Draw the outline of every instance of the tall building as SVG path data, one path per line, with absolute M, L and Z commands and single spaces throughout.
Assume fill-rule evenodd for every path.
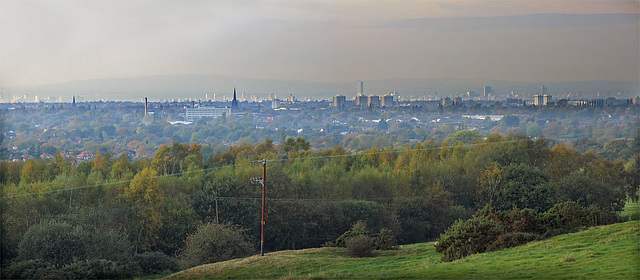
M 234 86 L 233 98 L 231 106 L 231 108 L 236 109 L 238 108 L 238 102 L 236 94 L 236 90 Z
M 362 95 L 358 95 L 357 97 L 356 95 L 355 102 L 356 106 L 363 106 L 368 104 L 368 100 L 367 96 Z
M 363 85 L 363 81 L 361 81 L 360 84 L 360 95 L 364 95 Z
M 376 95 L 370 95 L 368 99 L 368 104 L 366 104 L 370 107 L 380 106 L 380 97 Z
M 541 88 L 541 93 L 539 94 L 544 95 L 548 94 L 548 88 L 546 86 L 542 85 Z
M 488 99 L 489 97 L 493 92 L 492 87 L 490 86 L 485 86 L 484 88 L 483 97 L 484 99 Z
M 538 94 L 534 95 L 534 105 L 537 106 L 547 106 L 552 100 L 552 96 L 547 94 Z
M 346 97 L 342 95 L 337 95 L 333 97 L 333 106 L 337 108 L 344 108 L 346 103 Z
M 382 101 L 382 107 L 393 107 L 394 105 L 394 96 L 389 94 L 383 96 Z

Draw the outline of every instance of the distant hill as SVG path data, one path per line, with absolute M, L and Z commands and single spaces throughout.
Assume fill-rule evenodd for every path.
M 170 275 L 167 279 L 226 279 L 230 278 L 243 279 L 338 279 L 342 278 L 381 279 L 520 279 L 528 278 L 541 279 L 640 279 L 639 259 L 640 225 L 638 221 L 624 223 L 597 227 L 576 233 L 557 236 L 546 240 L 533 242 L 520 246 L 503 250 L 469 256 L 454 262 L 442 262 L 432 243 L 407 245 L 398 250 L 381 252 L 379 256 L 371 258 L 353 258 L 347 257 L 343 248 L 324 248 L 268 253 L 264 257 L 256 256 L 200 266 Z
M 277 94 L 280 99 L 292 94 L 299 99 L 306 97 L 325 99 L 338 94 L 346 95 L 350 100 L 360 91 L 359 81 L 339 83 L 266 79 L 256 79 L 233 76 L 207 75 L 168 75 L 166 76 L 151 76 L 124 78 L 95 79 L 43 85 L 1 89 L 2 95 L 24 95 L 56 98 L 61 97 L 69 103 L 72 95 L 81 96 L 86 100 L 139 100 L 144 97 L 148 97 L 153 101 L 169 98 L 186 98 L 205 99 L 205 93 L 209 93 L 211 99 L 214 92 L 220 101 L 225 93 L 229 99 L 232 95 L 233 87 L 237 88 L 238 94 L 255 95 L 263 99 L 270 93 Z M 482 93 L 484 86 L 491 86 L 497 94 L 503 94 L 513 91 L 518 94 L 525 92 L 530 94 L 539 93 L 541 84 L 547 86 L 551 94 L 566 92 L 580 92 L 582 96 L 591 98 L 601 91 L 601 97 L 618 97 L 617 93 L 622 92 L 620 97 L 624 98 L 638 95 L 639 82 L 619 81 L 598 81 L 535 83 L 488 80 L 434 79 L 398 78 L 399 79 L 364 80 L 364 93 L 382 95 L 388 92 L 394 92 L 402 96 L 420 96 L 425 95 L 435 97 L 453 96 L 471 91 Z

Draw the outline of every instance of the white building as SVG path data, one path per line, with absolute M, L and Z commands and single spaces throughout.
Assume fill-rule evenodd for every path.
M 230 108 L 203 107 L 196 108 L 186 108 L 185 121 L 193 121 L 204 117 L 211 118 L 219 117 L 224 115 L 228 116 L 232 113 Z

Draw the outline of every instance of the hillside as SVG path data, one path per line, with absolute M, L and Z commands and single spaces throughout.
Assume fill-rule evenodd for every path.
M 381 252 L 377 257 L 360 259 L 347 257 L 342 248 L 320 248 L 292 251 L 284 251 L 267 254 L 263 257 L 256 256 L 200 266 L 170 275 L 166 279 L 253 278 L 284 278 L 288 279 L 307 278 L 365 278 L 369 279 L 382 278 L 478 278 L 500 279 L 511 278 L 545 278 L 638 279 L 640 275 L 640 223 L 634 221 L 625 223 L 596 227 L 576 233 L 564 235 L 504 250 L 471 256 L 464 259 L 448 263 L 440 262 L 440 254 L 435 251 L 433 244 L 427 243 L 407 245 L 395 251 Z

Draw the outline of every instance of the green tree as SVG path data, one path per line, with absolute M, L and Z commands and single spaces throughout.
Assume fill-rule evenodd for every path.
M 158 173 L 154 170 L 146 168 L 135 176 L 129 187 L 124 189 L 124 197 L 129 200 L 134 207 L 135 211 L 133 218 L 136 224 L 136 230 L 132 232 L 136 247 L 144 251 L 148 251 L 155 246 L 158 239 L 158 233 L 162 225 L 162 219 L 159 207 L 164 201 L 164 191 L 158 187 Z

